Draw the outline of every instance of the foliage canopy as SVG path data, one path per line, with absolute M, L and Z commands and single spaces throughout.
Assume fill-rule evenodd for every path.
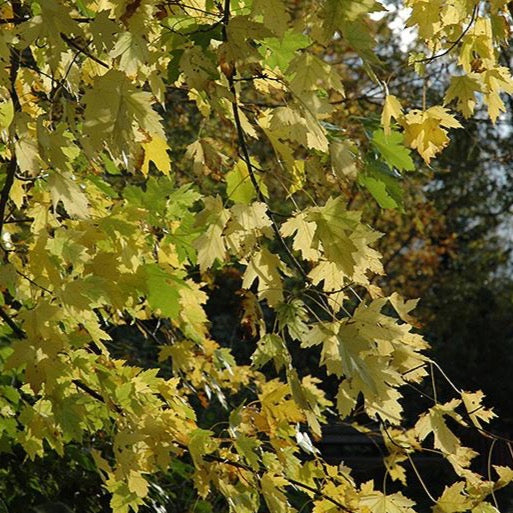
M 483 405 L 483 393 L 462 391 L 453 383 L 454 397 L 442 402 L 435 396 L 426 411 L 413 421 L 400 404 L 405 388 L 418 386 L 436 368 L 411 313 L 417 302 L 385 294 L 374 282 L 384 271 L 376 243 L 381 236 L 348 201 L 348 191 L 358 188 L 381 207 L 402 210 L 402 179 L 421 159 L 428 164 L 449 144 L 449 135 L 483 102 L 493 123 L 506 109 L 500 94 L 513 92 L 511 72 L 499 62 L 501 46 L 508 42 L 510 19 L 506 0 L 405 0 L 411 11 L 406 25 L 416 28 L 419 49 L 408 57 L 415 79 L 424 85 L 422 98 L 401 98 L 388 92 L 393 77 L 373 50 L 389 33 L 377 15 L 385 8 L 375 0 L 325 0 L 317 3 L 277 0 L 173 1 L 142 0 L 6 1 L 0 7 L 0 122 L 2 182 L 0 196 L 1 375 L 0 429 L 3 452 L 21 446 L 32 461 L 51 451 L 63 456 L 71 444 L 83 446 L 103 479 L 114 513 L 136 510 L 148 500 L 152 476 L 189 457 L 195 469 L 190 477 L 199 497 L 223 496 L 230 512 L 293 513 L 291 494 L 300 493 L 316 513 L 413 512 L 416 504 L 401 491 L 387 492 L 386 479 L 405 485 L 411 477 L 422 479 L 413 461 L 416 453 L 433 452 L 449 461 L 455 476 L 439 497 L 431 497 L 435 512 L 496 513 L 495 491 L 513 481 L 513 469 L 497 466 L 483 477 L 471 466 L 476 453 L 457 436 L 466 427 L 497 443 L 510 444 L 486 429 L 494 414 Z M 314 445 L 328 416 L 335 415 L 368 435 L 381 434 L 387 447 L 385 485 L 355 482 L 348 467 L 327 465 Z M 215 274 L 233 266 L 240 275 L 240 318 L 252 337 L 251 360 L 239 363 L 230 349 L 213 340 L 205 307 L 214 289 Z M 159 350 L 159 363 L 144 366 L 113 356 L 112 330 L 127 324 L 137 326 Z M 452 73 L 442 105 L 427 103 L 425 68 L 442 59 Z M 383 91 L 383 104 L 364 114 L 354 105 L 372 87 Z M 314 377 L 293 363 L 299 351 L 315 351 L 320 369 Z M 218 403 L 223 411 L 213 423 L 203 414 Z M 324 385 L 324 376 L 338 381 L 336 394 Z M 370 418 L 373 431 L 358 421 Z

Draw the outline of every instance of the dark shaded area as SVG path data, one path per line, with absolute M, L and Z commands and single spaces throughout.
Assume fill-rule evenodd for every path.
M 101 479 L 86 448 L 74 445 L 68 445 L 62 458 L 49 450 L 43 459 L 37 458 L 32 462 L 20 447 L 15 448 L 12 453 L 3 453 L 0 469 L 0 497 L 6 509 L 2 511 L 2 502 L 0 502 L 0 513 L 7 511 L 11 513 L 57 513 L 99 511 L 108 511 L 109 495 L 103 488 Z

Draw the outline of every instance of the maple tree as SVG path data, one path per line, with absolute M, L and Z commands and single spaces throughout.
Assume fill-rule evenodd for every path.
M 313 512 L 413 512 L 416 504 L 403 492 L 387 492 L 387 479 L 405 486 L 408 478 L 420 479 L 437 512 L 498 512 L 495 491 L 513 481 L 513 469 L 497 465 L 482 476 L 471 467 L 476 453 L 456 436 L 455 424 L 509 447 L 511 442 L 485 427 L 495 414 L 483 404 L 483 393 L 463 391 L 450 381 L 455 397 L 441 404 L 437 399 L 411 424 L 400 405 L 405 388 L 416 386 L 435 372 L 448 379 L 432 360 L 411 314 L 417 302 L 385 294 L 373 281 L 384 272 L 376 241 L 387 236 L 376 231 L 348 201 L 348 192 L 356 188 L 384 208 L 400 208 L 401 175 L 415 169 L 415 153 L 428 164 L 449 144 L 450 133 L 474 113 L 478 99 L 484 103 L 493 123 L 506 108 L 500 94 L 513 92 L 510 71 L 499 63 L 499 47 L 507 43 L 510 21 L 507 1 L 498 0 L 406 0 L 411 13 L 406 25 L 416 27 L 420 48 L 408 57 L 414 73 L 422 81 L 426 67 L 442 59 L 454 70 L 442 104 L 428 104 L 426 93 L 417 108 L 389 91 L 391 78 L 373 50 L 380 23 L 371 16 L 385 8 L 374 0 L 325 0 L 314 9 L 280 0 L 170 1 L 141 0 L 7 1 L 0 5 L 0 123 L 2 179 L 0 201 L 2 323 L 0 423 L 3 450 L 20 447 L 35 461 L 49 451 L 63 457 L 69 444 L 83 445 L 110 495 L 114 513 L 136 510 L 148 500 L 151 477 L 186 458 L 194 467 L 187 476 L 202 499 L 221 494 L 231 512 L 295 512 L 290 494 L 300 493 Z M 315 447 L 323 422 L 335 415 L 370 436 L 382 436 L 387 448 L 385 485 L 355 482 L 348 467 L 327 465 Z M 206 307 L 215 275 L 231 266 L 241 275 L 241 321 L 257 340 L 249 364 L 238 363 L 230 350 L 212 339 Z M 122 325 L 136 325 L 159 350 L 159 359 L 144 367 L 113 354 L 111 330 Z M 412 458 L 423 451 L 439 454 L 453 467 L 454 477 L 439 497 L 432 496 Z M 294 365 L 294 351 L 316 351 L 323 374 L 340 382 L 334 398 L 323 389 L 323 381 Z M 364 83 L 383 91 L 383 104 L 367 117 L 357 116 L 352 103 Z M 217 402 L 223 408 L 223 418 L 212 423 L 199 422 L 201 413 Z M 363 412 L 372 421 L 373 431 L 357 421 Z M 347 58 L 340 67 L 331 61 L 339 52 Z

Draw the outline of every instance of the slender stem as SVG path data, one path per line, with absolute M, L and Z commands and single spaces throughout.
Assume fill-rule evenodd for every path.
M 416 475 L 418 480 L 422 487 L 424 491 L 431 501 L 436 504 L 437 502 L 436 500 L 430 492 L 412 459 L 410 455 L 407 453 L 406 455 Z
M 435 378 L 434 373 L 433 364 L 434 363 L 430 362 L 430 371 L 432 388 L 434 401 L 436 403 L 438 403 L 437 391 Z
M 5 220 L 3 224 L 5 225 L 6 224 L 30 223 L 34 221 L 34 218 L 28 217 L 24 218 L 16 219 Z
M 39 284 L 32 279 L 28 276 L 16 269 L 16 273 L 34 286 L 49 294 L 53 294 L 53 292 L 47 288 Z
M 506 443 L 511 457 L 513 461 L 513 450 L 510 442 L 508 442 Z
M 29 18 L 27 17 L 14 17 L 12 18 L 4 18 L 0 19 L 0 25 L 9 24 L 13 24 L 18 25 L 25 22 L 29 20 Z M 89 23 L 95 20 L 92 18 L 83 17 L 81 18 L 72 18 L 72 21 L 74 21 L 78 23 Z
M 492 456 L 495 444 L 496 444 L 497 440 L 493 439 L 490 446 L 488 454 L 487 463 L 487 476 L 489 481 L 493 482 L 491 475 L 492 460 Z M 493 489 L 492 487 L 491 492 L 492 499 L 497 510 L 499 511 L 499 507 L 497 499 L 495 494 L 494 487 Z
M 436 367 L 448 383 L 453 389 L 453 390 L 461 396 L 462 392 L 450 379 L 444 371 L 436 361 L 432 360 L 431 359 L 430 364 L 435 367 Z

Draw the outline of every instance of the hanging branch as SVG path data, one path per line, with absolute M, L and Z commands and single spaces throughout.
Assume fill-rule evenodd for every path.
M 255 171 L 251 162 L 249 151 L 245 138 L 240 117 L 238 99 L 235 83 L 236 67 L 233 62 L 227 66 L 225 75 L 227 76 L 230 91 L 233 97 L 232 102 L 232 109 L 239 143 L 242 153 L 242 157 L 246 165 L 251 182 L 257 194 L 259 201 L 267 205 L 265 197 L 260 187 L 256 178 Z M 310 281 L 306 272 L 293 254 L 280 233 L 279 228 L 273 215 L 268 208 L 269 216 L 271 220 L 273 230 L 277 238 L 293 265 L 305 280 Z M 228 41 L 227 28 L 230 17 L 230 0 L 225 0 L 223 17 L 222 22 L 222 33 L 224 42 Z
M 283 475 L 282 477 L 292 485 L 315 494 L 317 498 L 320 498 L 330 502 L 342 510 L 347 513 L 354 513 L 354 511 L 350 509 L 345 505 L 330 496 L 325 494 L 319 489 Z M 261 469 L 257 470 L 242 463 L 225 459 L 212 454 L 202 455 L 203 460 L 213 462 L 224 464 L 249 472 L 260 478 Z M 174 442 L 177 446 L 186 451 L 189 450 L 188 446 L 179 442 Z
M 478 4 L 476 4 L 473 9 L 469 23 L 458 38 L 445 50 L 437 54 L 421 59 L 413 61 L 413 64 L 424 63 L 428 63 L 433 61 L 448 54 L 461 42 L 463 38 L 468 32 L 472 26 L 475 20 L 478 10 Z

